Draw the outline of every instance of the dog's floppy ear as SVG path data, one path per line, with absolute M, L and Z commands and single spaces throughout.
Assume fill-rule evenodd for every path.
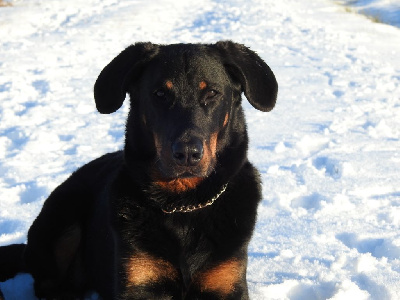
M 124 50 L 117 56 L 103 69 L 98 77 L 94 86 L 94 96 L 97 109 L 100 113 L 105 114 L 113 113 L 121 107 L 126 95 L 129 81 L 135 79 L 135 75 L 137 76 L 144 64 L 150 60 L 155 54 L 157 52 L 158 46 L 150 43 L 137 43 L 130 46 Z
M 253 107 L 259 110 L 266 112 L 272 110 L 275 105 L 277 97 L 278 87 L 276 79 L 272 71 L 266 63 L 254 52 L 243 45 L 231 42 L 232 41 L 221 41 L 216 43 L 216 47 L 222 52 L 225 65 L 233 78 L 240 82 L 243 91 L 246 97 Z

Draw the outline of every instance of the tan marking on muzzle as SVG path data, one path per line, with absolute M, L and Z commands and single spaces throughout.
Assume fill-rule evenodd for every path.
M 224 128 L 227 124 L 229 119 L 229 113 L 226 113 L 223 125 Z
M 218 138 L 218 133 L 220 132 L 216 132 L 212 134 L 211 134 L 210 138 L 209 147 L 212 159 L 216 159 L 217 148 Z
M 160 176 L 159 172 L 156 170 L 153 176 L 154 180 L 154 183 L 163 189 L 169 191 L 173 193 L 182 193 L 194 189 L 203 181 L 204 177 L 181 178 L 165 179 Z M 216 132 L 210 135 L 209 143 L 203 141 L 203 149 L 204 153 L 200 163 L 201 172 L 205 174 L 209 171 L 210 167 L 216 160 L 217 146 L 218 132 Z M 158 157 L 162 160 L 162 145 L 160 140 L 158 136 L 154 132 L 154 139 Z

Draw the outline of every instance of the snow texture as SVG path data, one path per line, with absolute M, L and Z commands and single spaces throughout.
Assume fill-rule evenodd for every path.
M 400 29 L 394 26 L 373 22 L 361 15 L 347 12 L 342 6 L 327 0 L 302 1 L 290 0 L 159 0 L 155 1 L 135 0 L 74 0 L 64 1 L 16 0 L 9 6 L 0 8 L 0 245 L 25 242 L 28 228 L 39 212 L 46 196 L 76 168 L 101 155 L 122 148 L 125 119 L 129 108 L 126 104 L 113 115 L 101 115 L 96 112 L 92 94 L 94 81 L 102 68 L 125 47 L 137 41 L 151 41 L 155 43 L 208 42 L 230 39 L 247 45 L 260 54 L 274 71 L 280 85 L 277 107 L 270 113 L 258 112 L 245 102 L 250 138 L 249 157 L 261 172 L 263 181 L 263 200 L 259 208 L 258 222 L 249 250 L 248 282 L 252 299 L 394 299 L 400 298 Z M 0 285 L 6 299 L 34 299 L 31 276 L 22 274 Z M 380 9 L 383 20 L 392 16 L 399 21 L 399 1 L 344 1 L 349 5 Z
M 381 22 L 389 24 L 400 27 L 400 1 L 398 0 L 337 0 L 338 3 L 347 6 L 348 10 L 363 14 L 370 18 L 376 22 Z

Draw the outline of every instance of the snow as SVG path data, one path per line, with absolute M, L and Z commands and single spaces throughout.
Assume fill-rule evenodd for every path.
M 363 14 L 368 17 L 377 22 L 381 22 L 389 24 L 400 27 L 400 0 L 381 0 L 377 1 L 365 0 L 337 0 L 337 2 L 343 5 L 347 6 L 348 10 Z
M 248 282 L 252 299 L 400 299 L 400 29 L 386 24 L 373 22 L 361 15 L 347 12 L 333 1 L 259 0 L 190 0 L 128 1 L 114 0 L 62 1 L 16 0 L 9 6 L 0 8 L 0 245 L 25 242 L 27 231 L 49 193 L 78 167 L 104 153 L 122 148 L 125 119 L 129 108 L 125 104 L 116 114 L 105 116 L 96 112 L 92 94 L 94 81 L 102 68 L 125 47 L 137 41 L 151 41 L 156 43 L 207 42 L 229 39 L 248 45 L 262 56 L 276 74 L 280 87 L 277 107 L 268 114 L 257 111 L 245 102 L 250 138 L 249 158 L 261 172 L 263 183 L 263 201 L 260 206 L 257 226 L 249 250 Z M 34 299 L 31 276 L 22 274 L 0 285 L 6 299 Z M 395 15 L 399 21 L 399 1 L 379 0 L 373 1 L 341 1 L 358 8 L 381 9 L 381 19 L 395 25 L 390 18 Z

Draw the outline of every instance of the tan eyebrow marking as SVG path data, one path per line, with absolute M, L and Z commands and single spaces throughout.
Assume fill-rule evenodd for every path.
M 167 80 L 165 84 L 167 88 L 167 89 L 171 90 L 174 86 L 172 82 L 168 80 L 168 82 Z
M 204 90 L 207 86 L 207 83 L 205 81 L 201 81 L 199 84 L 199 86 L 200 90 Z

